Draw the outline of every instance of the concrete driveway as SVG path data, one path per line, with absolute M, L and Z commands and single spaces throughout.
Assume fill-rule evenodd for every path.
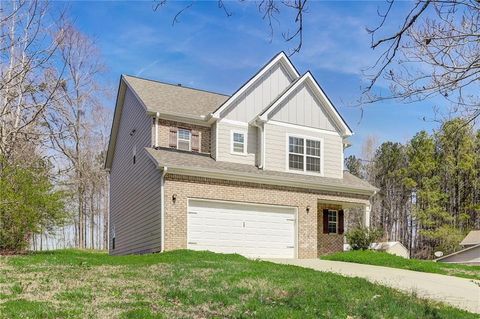
M 410 293 L 415 293 L 419 297 L 447 303 L 455 307 L 476 313 L 480 313 L 480 281 L 449 276 L 384 267 L 352 263 L 314 259 L 267 259 L 268 261 L 276 263 L 294 265 L 315 270 L 332 272 L 347 276 L 364 278 L 370 281 L 384 285 Z

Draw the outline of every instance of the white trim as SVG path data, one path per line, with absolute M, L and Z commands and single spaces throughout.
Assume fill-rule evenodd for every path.
M 159 120 L 159 113 L 157 112 L 155 119 L 155 147 L 158 147 L 159 146 L 158 141 L 158 136 Z
M 148 111 L 150 113 L 154 115 L 157 113 L 160 119 L 168 120 L 173 121 L 180 122 L 197 125 L 205 127 L 211 127 L 211 123 L 209 123 L 201 116 L 191 116 L 183 114 L 166 113 L 160 112 L 152 112 Z
M 168 168 L 164 166 L 161 175 L 160 198 L 161 196 L 161 248 L 161 252 L 163 252 L 165 248 L 165 189 L 164 191 L 165 185 L 165 176 L 167 172 Z
M 365 227 L 369 228 L 370 226 L 370 220 L 371 208 L 370 204 L 366 204 L 368 205 L 365 205 L 365 214 L 364 219 L 365 217 L 364 224 L 365 222 Z
M 262 124 L 258 127 L 260 131 L 260 163 L 259 168 L 264 169 L 265 169 L 265 127 L 264 123 L 260 123 Z
M 239 121 L 227 119 L 224 118 L 224 119 L 219 120 L 219 123 L 222 123 L 234 125 L 244 127 L 248 127 L 249 124 L 246 122 Z
M 266 155 L 267 150 L 266 141 L 266 135 L 267 127 L 264 122 L 262 125 L 263 129 L 263 137 L 262 146 L 263 150 L 262 154 L 263 168 L 265 170 L 267 166 Z
M 349 136 L 353 134 L 353 133 L 326 96 L 325 94 L 313 77 L 310 72 L 307 72 L 276 101 L 265 111 L 263 113 L 260 117 L 260 120 L 267 121 L 270 114 L 272 112 L 293 92 L 301 85 L 304 83 L 310 84 L 310 86 L 315 94 L 315 91 L 321 98 L 327 106 L 327 111 L 333 116 L 337 123 L 344 131 L 344 136 Z
M 218 131 L 218 123 L 219 122 L 215 123 L 215 160 L 218 160 L 218 138 L 219 140 Z
M 210 199 L 191 197 L 187 197 L 187 219 L 188 217 L 188 213 L 190 210 L 190 200 L 194 201 L 213 202 L 231 204 L 231 203 L 235 204 L 239 204 L 245 206 L 259 206 L 277 208 L 288 208 L 293 210 L 294 216 L 294 247 L 295 245 L 294 252 L 294 258 L 298 258 L 299 242 L 299 229 L 298 231 L 299 226 L 298 217 L 299 219 L 298 207 L 294 206 L 259 203 L 246 202 L 231 200 L 224 200 Z M 186 231 L 187 237 L 188 242 L 188 223 L 187 221 Z
M 262 77 L 275 65 L 280 62 L 284 65 L 289 73 L 291 80 L 298 78 L 300 76 L 293 65 L 291 63 L 285 53 L 281 52 L 275 57 L 262 69 L 252 78 L 247 82 L 232 96 L 218 109 L 211 115 L 215 118 L 220 118 L 220 114 L 235 101 L 247 91 L 250 86 L 251 86 Z
M 246 156 L 247 154 L 247 149 L 248 131 L 246 130 L 237 129 L 234 129 L 230 130 L 230 154 L 235 155 Z M 233 137 L 235 133 L 239 134 L 243 134 L 244 138 L 243 148 L 243 152 L 238 152 L 234 151 L 234 142 Z
M 300 134 L 288 133 L 287 131 L 286 136 L 286 142 L 285 146 L 286 146 L 285 150 L 286 154 L 286 166 L 285 168 L 286 172 L 293 173 L 309 175 L 318 176 L 324 176 L 324 138 L 320 137 L 316 137 L 308 136 Z M 289 137 L 293 137 L 302 138 L 304 141 L 304 170 L 302 171 L 289 168 Z M 306 157 L 310 155 L 306 155 L 306 140 L 320 141 L 320 172 L 314 172 L 306 170 Z M 315 157 L 314 155 L 310 157 Z
M 339 210 L 331 209 L 327 209 L 328 213 L 327 212 L 327 227 L 328 233 L 326 234 L 332 234 L 336 235 L 339 234 L 339 215 L 338 217 Z M 335 212 L 336 218 L 335 225 L 336 231 L 333 233 L 329 231 L 329 223 L 330 223 L 328 214 L 330 212 Z
M 325 134 L 336 136 L 340 136 L 339 132 L 315 128 L 311 127 L 303 126 L 295 124 L 283 122 L 272 120 L 268 120 L 266 123 L 273 125 L 286 127 L 290 128 L 299 129 L 307 131 Z
M 176 133 L 177 139 L 177 144 L 176 148 L 177 150 L 181 150 L 178 145 L 179 143 L 180 138 L 179 137 L 180 134 L 179 133 L 180 130 L 188 131 L 189 133 L 189 138 L 188 143 L 189 141 L 189 147 L 188 151 L 191 151 L 192 133 L 193 132 L 189 129 L 181 128 L 177 128 L 177 135 Z M 181 139 L 182 141 L 186 141 L 185 139 Z

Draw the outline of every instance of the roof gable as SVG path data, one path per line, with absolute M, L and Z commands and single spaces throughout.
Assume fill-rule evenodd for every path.
M 123 107 L 127 87 L 121 76 L 119 84 L 113 118 L 108 147 L 104 166 L 107 170 L 111 169 L 113 160 L 113 156 L 115 149 L 118 130 L 120 125 L 121 115 Z
M 319 118 L 315 120 L 311 119 L 306 119 L 306 122 L 311 124 L 305 126 L 310 126 L 318 120 L 318 123 L 322 121 L 324 126 L 323 129 L 332 129 L 334 128 L 340 132 L 342 136 L 351 136 L 353 133 L 348 125 L 331 102 L 310 72 L 307 72 L 300 78 L 297 81 L 293 82 L 287 90 L 269 105 L 259 116 L 260 120 L 265 121 L 271 120 L 276 115 L 280 114 L 280 118 L 287 115 L 282 115 L 281 109 L 287 105 L 291 109 L 285 111 L 292 113 L 299 110 L 294 110 L 295 107 L 306 107 L 310 108 L 320 115 L 324 114 L 325 118 Z M 302 103 L 287 103 L 290 101 L 294 100 L 298 94 L 305 94 L 301 102 Z M 305 103 L 305 97 L 310 100 L 311 104 Z M 318 109 L 315 108 L 312 101 L 316 101 Z
M 293 80 L 297 79 L 300 75 L 293 65 L 284 52 L 281 52 L 273 58 L 261 69 L 251 78 L 238 90 L 227 100 L 219 107 L 213 112 L 213 118 L 220 118 L 222 113 L 236 102 L 249 90 L 254 86 L 270 71 L 276 67 L 280 64 L 288 74 L 291 78 Z

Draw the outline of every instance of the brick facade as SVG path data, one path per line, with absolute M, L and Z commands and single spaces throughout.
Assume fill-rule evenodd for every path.
M 165 178 L 165 249 L 170 250 L 187 248 L 187 203 L 189 198 L 199 198 L 217 200 L 225 200 L 254 203 L 292 206 L 298 208 L 298 258 L 317 258 L 320 249 L 322 253 L 340 251 L 343 247 L 343 235 L 331 235 L 327 238 L 316 235 L 321 233 L 319 226 L 317 206 L 320 200 L 365 204 L 368 199 L 349 196 L 340 197 L 331 193 L 327 193 L 310 190 L 242 182 L 238 182 L 197 177 L 167 174 Z M 176 198 L 175 202 L 172 200 L 174 193 Z M 318 242 L 326 240 L 325 245 Z
M 184 128 L 186 129 L 199 131 L 200 139 L 201 143 L 200 148 L 201 153 L 211 153 L 211 128 L 203 126 L 186 123 L 167 120 L 159 119 L 158 138 L 158 142 L 160 147 L 169 147 L 169 141 L 170 127 Z
M 324 203 L 319 203 L 317 211 L 317 232 L 318 236 L 317 245 L 317 255 L 320 256 L 335 252 L 343 251 L 344 238 L 344 234 L 327 234 L 323 233 L 323 210 L 326 209 L 338 210 L 343 209 L 341 205 L 332 204 Z

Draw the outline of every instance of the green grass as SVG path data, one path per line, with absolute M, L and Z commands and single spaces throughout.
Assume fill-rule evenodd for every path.
M 340 261 L 374 265 L 411 270 L 415 271 L 433 273 L 480 280 L 480 266 L 475 266 L 456 264 L 450 264 L 425 260 L 408 259 L 382 252 L 368 250 L 366 251 L 353 251 L 337 253 L 325 256 L 321 259 Z
M 0 281 L 0 318 L 319 318 L 477 318 L 473 314 L 438 303 L 427 301 L 357 278 L 347 278 L 335 274 L 247 259 L 237 255 L 224 255 L 205 252 L 179 251 L 150 255 L 113 257 L 103 253 L 72 250 L 38 253 L 25 256 L 0 257 L 0 277 L 9 279 Z

